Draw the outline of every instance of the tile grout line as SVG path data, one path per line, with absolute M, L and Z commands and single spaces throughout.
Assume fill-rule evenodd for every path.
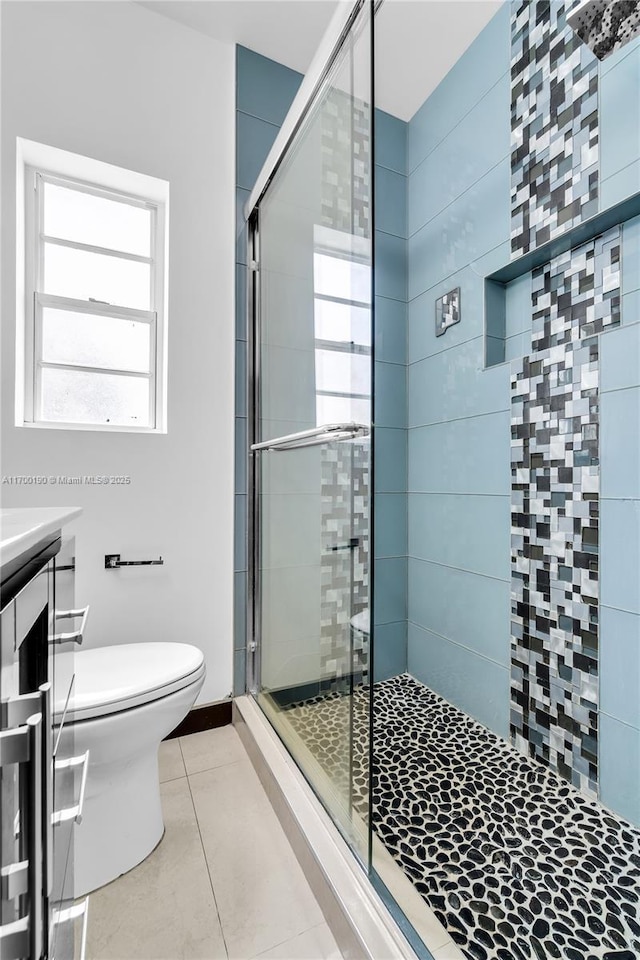
M 217 917 L 224 946 L 226 958 L 229 958 L 229 951 L 222 922 L 210 869 L 209 863 L 203 841 L 199 820 L 193 795 L 189 775 L 186 776 L 188 787 L 200 840 L 202 852 L 208 875 Z M 181 751 L 182 754 L 182 747 L 180 747 Z
M 324 925 L 328 926 L 327 921 L 324 920 L 307 928 L 294 936 L 274 944 L 249 959 L 250 960 L 258 960 L 272 950 L 285 945 L 302 936 Z

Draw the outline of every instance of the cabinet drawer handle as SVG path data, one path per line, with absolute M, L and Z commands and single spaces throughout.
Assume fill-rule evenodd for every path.
M 73 819 L 77 824 L 81 824 L 85 794 L 87 777 L 89 762 L 89 751 L 87 750 L 83 755 L 62 760 L 55 760 L 54 767 L 56 773 L 67 770 L 71 770 L 77 767 L 82 767 L 82 774 L 79 795 L 77 804 L 62 809 L 53 813 L 52 818 L 52 823 L 55 826 Z
M 43 778 L 44 771 L 43 736 L 43 712 L 27 717 L 26 724 L 12 729 L 4 730 L 0 733 L 0 766 L 18 763 L 26 764 L 25 783 L 28 789 L 28 807 L 29 824 L 26 861 L 21 861 L 2 878 L 3 886 L 11 887 L 11 880 L 15 881 L 15 888 L 22 892 L 26 879 L 26 890 L 28 898 L 28 914 L 14 921 L 0 925 L 0 956 L 8 960 L 25 957 L 40 957 L 42 953 L 43 915 L 43 880 L 46 858 L 43 814 L 46 788 Z
M 86 949 L 87 929 L 89 897 L 83 901 L 68 908 L 54 909 L 53 914 L 53 924 L 57 926 L 64 923 L 75 922 L 79 917 L 83 918 L 81 942 L 80 955 L 80 960 L 85 960 Z
M 54 635 L 52 641 L 55 645 L 68 642 L 74 642 L 80 644 L 83 642 L 83 636 L 90 608 L 88 605 L 83 608 L 68 610 L 55 611 L 55 620 L 82 618 L 80 628 L 75 631 L 65 632 Z

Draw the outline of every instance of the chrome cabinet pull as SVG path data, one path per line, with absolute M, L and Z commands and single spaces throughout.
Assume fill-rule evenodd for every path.
M 41 696 L 39 692 L 23 694 L 14 697 L 0 704 L 0 720 L 4 728 L 15 728 L 25 725 L 28 718 L 37 713 L 41 712 Z
M 53 732 L 51 699 L 52 695 L 52 687 L 51 682 L 47 682 L 38 687 L 41 698 L 41 710 L 43 718 L 42 787 L 42 841 L 43 845 L 42 856 L 43 886 L 44 902 L 48 927 L 50 897 L 53 887 L 53 830 L 52 823 L 53 801 Z
M 55 644 L 60 644 L 68 642 L 74 642 L 80 644 L 83 642 L 83 636 L 90 608 L 90 604 L 82 608 L 71 610 L 61 610 L 55 612 L 55 620 L 82 618 L 80 628 L 75 631 L 59 633 L 54 635 L 51 642 Z
M 30 744 L 29 780 L 30 788 L 30 825 L 28 841 L 28 857 L 30 869 L 29 898 L 30 920 L 30 940 L 31 956 L 37 958 L 42 955 L 43 947 L 44 904 L 43 899 L 43 867 L 44 851 L 43 846 L 45 839 L 43 832 L 43 715 L 40 713 L 27 719 Z
M 84 803 L 89 761 L 89 753 L 88 749 L 84 754 L 63 760 L 55 760 L 54 765 L 56 773 L 74 769 L 78 767 L 82 767 L 82 774 L 79 794 L 77 803 L 69 807 L 67 807 L 53 813 L 51 822 L 55 826 L 73 819 L 77 824 L 81 824 Z
M 17 920 L 0 925 L 0 955 L 3 960 L 21 960 L 25 957 L 30 956 L 29 950 L 30 934 L 30 917 L 28 913 L 27 915 Z
M 89 899 L 88 896 L 85 900 L 70 907 L 54 910 L 53 915 L 53 923 L 55 926 L 66 923 L 73 922 L 82 916 L 83 919 L 80 954 L 79 960 L 85 960 L 86 948 L 87 928 Z
M 29 870 L 29 865 L 28 860 L 26 860 L 3 867 L 0 873 L 0 895 L 3 900 L 11 900 L 28 892 Z
M 0 762 L 2 766 L 12 763 L 28 763 L 27 779 L 29 800 L 28 807 L 29 823 L 27 853 L 27 886 L 29 913 L 24 917 L 0 927 L 0 947 L 3 960 L 27 956 L 36 958 L 41 956 L 43 939 L 43 898 L 45 894 L 43 884 L 43 714 L 39 713 L 29 717 L 25 725 L 13 730 L 3 731 L 0 735 Z M 17 864 L 17 874 L 21 874 L 21 864 Z

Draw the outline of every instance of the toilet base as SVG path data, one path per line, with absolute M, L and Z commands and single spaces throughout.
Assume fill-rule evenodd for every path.
M 141 863 L 155 848 L 163 837 L 164 827 L 160 800 L 157 752 L 142 759 L 137 757 L 122 765 L 115 779 L 113 768 L 100 770 L 92 769 L 91 796 L 86 796 L 82 820 L 76 832 L 74 856 L 74 894 L 77 899 L 112 881 Z
M 160 842 L 164 832 L 158 766 L 159 744 L 184 718 L 195 701 L 204 680 L 204 671 L 196 681 L 174 693 L 125 711 L 65 725 L 72 742 L 67 745 L 78 756 L 89 750 L 89 763 L 81 822 L 74 829 L 73 878 L 68 876 L 65 885 L 78 898 L 116 879 L 142 862 Z

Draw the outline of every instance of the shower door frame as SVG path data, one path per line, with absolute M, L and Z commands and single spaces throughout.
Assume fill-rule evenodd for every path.
M 260 216 L 261 202 L 278 170 L 296 139 L 308 115 L 325 88 L 325 82 L 364 11 L 369 10 L 370 158 L 370 240 L 371 354 L 370 359 L 371 397 L 369 472 L 368 532 L 369 548 L 368 575 L 370 622 L 369 645 L 369 678 L 368 763 L 369 773 L 366 862 L 361 861 L 369 876 L 372 868 L 372 800 L 371 777 L 373 757 L 374 601 L 374 494 L 375 486 L 374 463 L 375 439 L 374 412 L 375 382 L 375 42 L 375 15 L 384 0 L 356 0 L 333 41 L 326 36 L 291 108 L 290 115 L 298 108 L 297 117 L 291 122 L 286 119 L 244 209 L 247 226 L 247 264 L 246 273 L 248 358 L 247 381 L 247 478 L 248 482 L 247 633 L 246 690 L 257 700 L 260 685 L 262 640 L 260 615 L 262 596 L 261 569 L 260 452 L 251 448 L 262 440 L 259 434 L 261 375 Z M 337 12 L 329 29 L 329 34 L 339 16 Z M 356 859 L 361 860 L 356 849 L 351 848 Z M 322 803 L 322 798 L 312 783 L 312 787 Z
M 248 358 L 247 375 L 247 428 L 248 532 L 247 637 L 246 690 L 256 695 L 260 674 L 260 660 L 261 642 L 259 613 L 261 596 L 260 557 L 260 491 L 259 458 L 251 447 L 260 441 L 259 420 L 261 376 L 260 352 L 261 334 L 260 299 L 260 204 L 281 164 L 287 155 L 317 98 L 324 88 L 325 81 L 349 37 L 353 27 L 366 7 L 370 8 L 370 44 L 371 98 L 370 140 L 372 145 L 371 158 L 370 210 L 371 250 L 371 420 L 369 553 L 370 603 L 372 609 L 373 593 L 371 589 L 373 570 L 373 498 L 374 480 L 373 469 L 375 436 L 373 414 L 375 382 L 375 361 L 374 316 L 375 310 L 374 277 L 375 186 L 374 171 L 374 81 L 375 77 L 374 38 L 375 14 L 384 0 L 356 0 L 333 45 L 327 49 L 326 38 L 317 54 L 324 63 L 317 68 L 315 59 L 289 111 L 294 112 L 301 96 L 303 100 L 299 107 L 297 117 L 289 125 L 286 119 L 260 173 L 244 209 L 247 226 L 247 267 L 246 271 Z M 373 631 L 371 627 L 370 648 L 373 657 Z M 372 660 L 370 672 L 373 677 Z
M 259 440 L 259 407 L 261 382 L 260 369 L 261 322 L 260 311 L 260 282 L 259 269 L 260 207 L 258 202 L 252 211 L 247 224 L 247 327 L 248 349 L 247 390 L 248 521 L 247 580 L 247 632 L 246 689 L 253 697 L 257 696 L 261 672 L 261 646 L 260 617 L 261 591 L 260 558 L 261 544 L 260 529 L 260 455 L 251 448 Z

